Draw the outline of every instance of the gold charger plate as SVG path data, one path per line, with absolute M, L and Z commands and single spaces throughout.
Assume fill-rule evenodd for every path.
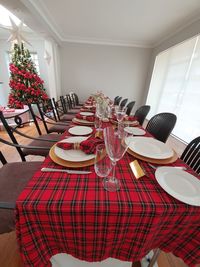
M 123 121 L 123 123 L 134 127 L 134 126 L 138 126 L 139 124 L 139 122 L 137 121 L 130 121 L 127 120 Z M 110 119 L 110 122 L 114 124 L 118 124 L 118 121 L 116 121 L 112 119 Z
M 72 122 L 79 125 L 89 126 L 94 125 L 94 122 L 92 122 L 84 120 L 74 118 L 73 117 Z
M 131 155 L 134 156 L 134 157 L 147 162 L 158 164 L 167 164 L 174 163 L 178 158 L 178 157 L 177 153 L 173 150 L 173 154 L 174 153 L 172 157 L 165 159 L 155 159 L 142 156 L 134 152 L 128 148 L 127 152 Z
M 62 166 L 74 168 L 86 167 L 89 166 L 94 165 L 94 158 L 86 161 L 81 162 L 77 162 L 67 161 L 60 158 L 56 155 L 54 150 L 56 145 L 55 143 L 51 148 L 49 154 L 50 158 L 56 163 Z

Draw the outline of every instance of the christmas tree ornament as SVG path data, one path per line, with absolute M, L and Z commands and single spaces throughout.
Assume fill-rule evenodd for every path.
M 11 34 L 8 39 L 7 42 L 17 42 L 18 44 L 22 44 L 20 43 L 25 42 L 31 46 L 32 46 L 23 35 L 22 32 L 23 32 L 22 30 L 23 26 L 23 22 L 19 22 L 21 23 L 18 25 L 13 21 L 11 17 L 9 17 L 12 27 L 11 25 L 12 28 L 10 29 L 9 30 Z

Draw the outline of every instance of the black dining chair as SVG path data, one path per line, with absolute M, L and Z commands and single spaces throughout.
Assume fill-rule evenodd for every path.
M 128 102 L 128 98 L 124 99 L 120 102 L 120 107 L 123 107 L 121 108 L 125 107 L 126 103 Z
M 8 163 L 0 150 L 0 160 L 3 165 L 0 169 L 0 234 L 9 232 L 15 229 L 15 204 L 18 197 L 21 192 L 36 171 L 40 169 L 42 163 L 41 161 L 19 162 Z
M 120 96 L 116 96 L 113 101 L 114 105 L 116 105 L 116 102 L 119 97 Z
M 70 106 L 69 101 L 67 96 L 60 96 L 60 99 L 63 107 L 64 113 L 65 114 L 67 114 L 65 115 L 64 115 L 66 119 L 66 115 L 69 117 L 70 115 L 72 119 L 78 112 L 77 108 L 74 112 L 74 110 L 72 111 L 70 111 Z
M 71 93 L 71 97 L 72 97 L 75 104 L 75 107 L 81 108 L 83 105 L 83 103 L 81 103 L 77 94 L 73 92 Z
M 143 125 L 144 121 L 150 110 L 150 106 L 148 105 L 144 105 L 140 107 L 136 110 L 136 111 L 134 116 L 137 117 L 137 120 L 141 126 Z
M 135 104 L 135 101 L 132 101 L 128 103 L 126 107 L 127 108 L 126 113 L 129 117 Z
M 177 119 L 176 115 L 172 113 L 164 112 L 165 113 L 161 113 L 157 114 L 150 119 L 146 127 L 146 130 L 151 134 L 158 140 L 163 142 L 167 142 L 166 141 L 173 129 L 176 123 Z
M 63 133 L 68 129 L 69 123 L 65 122 L 61 122 L 56 119 L 54 110 L 51 105 L 44 106 L 43 103 L 37 103 L 36 105 L 39 113 L 38 115 L 35 113 L 31 105 L 32 104 L 29 104 L 29 108 L 33 118 L 40 120 L 42 122 L 47 133 L 47 134 L 52 133 Z
M 75 114 L 75 115 L 80 111 L 80 107 L 73 107 L 73 102 L 71 97 L 70 94 L 66 94 L 64 97 L 67 110 L 67 113 L 70 114 Z
M 63 96 L 61 96 L 60 99 L 59 98 L 56 102 L 55 98 L 52 98 L 53 107 L 54 107 L 58 120 L 58 121 L 65 122 L 69 122 L 73 119 L 75 115 L 73 114 L 67 114 L 67 111 L 65 105 L 65 101 Z
M 115 105 L 119 105 L 120 101 L 121 101 L 122 97 L 118 97 L 116 101 L 115 100 Z
M 200 136 L 194 139 L 187 145 L 180 158 L 189 166 L 197 173 L 200 174 Z
M 21 157 L 22 161 L 26 161 L 25 157 L 29 155 L 47 156 L 51 147 L 53 146 L 53 144 L 60 140 L 60 136 L 57 134 L 42 134 L 38 123 L 37 120 L 32 119 L 32 120 L 23 121 L 23 116 L 27 111 L 29 114 L 30 110 L 28 108 L 27 110 L 23 112 L 16 115 L 4 116 L 3 112 L 1 110 L 0 113 L 0 120 L 2 123 L 5 130 L 9 136 L 12 142 L 15 146 Z M 36 137 L 31 136 L 22 132 L 20 129 L 30 124 L 31 121 L 36 128 L 39 135 Z M 17 138 L 21 136 L 25 139 L 23 140 L 30 140 L 29 144 L 26 147 L 22 148 L 18 147 L 19 143 L 18 144 Z M 12 119 L 12 124 L 11 122 Z

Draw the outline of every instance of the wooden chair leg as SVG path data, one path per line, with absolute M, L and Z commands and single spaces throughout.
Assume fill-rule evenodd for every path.
M 148 265 L 148 267 L 153 267 L 158 257 L 161 252 L 161 251 L 158 247 L 154 252 L 154 254 Z

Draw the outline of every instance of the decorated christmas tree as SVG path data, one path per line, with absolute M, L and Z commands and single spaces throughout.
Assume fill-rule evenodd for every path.
M 9 66 L 10 70 L 10 80 L 9 85 L 11 89 L 9 96 L 8 102 L 8 106 L 10 107 L 19 109 L 25 107 L 23 106 L 29 103 L 35 103 L 41 101 L 47 101 L 48 97 L 45 91 L 44 86 L 44 81 L 39 77 L 34 63 L 31 58 L 29 50 L 25 48 L 23 43 L 19 44 L 14 44 L 14 47 L 12 51 L 12 58 L 11 62 Z

